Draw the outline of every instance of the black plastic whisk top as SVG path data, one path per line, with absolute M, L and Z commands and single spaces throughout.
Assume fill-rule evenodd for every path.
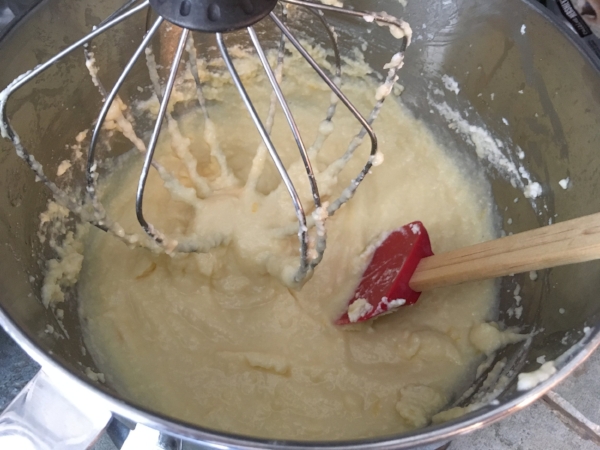
M 181 27 L 197 31 L 215 33 L 233 31 L 251 26 L 265 17 L 275 8 L 278 0 L 149 0 L 150 4 L 154 11 L 168 21 Z

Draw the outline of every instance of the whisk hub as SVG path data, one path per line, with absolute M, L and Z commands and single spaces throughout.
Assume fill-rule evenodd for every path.
M 251 26 L 265 17 L 275 8 L 278 0 L 150 0 L 150 4 L 154 11 L 168 21 L 181 27 L 197 31 L 214 33 L 234 31 Z

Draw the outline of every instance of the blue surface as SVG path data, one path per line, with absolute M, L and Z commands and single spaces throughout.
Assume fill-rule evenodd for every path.
M 34 362 L 0 327 L 0 411 L 3 410 L 39 369 L 39 365 Z

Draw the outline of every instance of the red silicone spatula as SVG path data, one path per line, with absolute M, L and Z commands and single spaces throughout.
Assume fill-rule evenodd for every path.
M 466 282 L 486 279 L 592 260 L 600 258 L 600 213 L 587 216 L 486 242 L 438 255 L 433 255 L 427 231 L 421 222 L 414 222 L 392 232 L 376 249 L 349 304 L 348 310 L 335 322 L 340 325 L 365 321 L 382 314 L 391 312 L 403 305 L 410 305 L 417 301 L 422 291 Z

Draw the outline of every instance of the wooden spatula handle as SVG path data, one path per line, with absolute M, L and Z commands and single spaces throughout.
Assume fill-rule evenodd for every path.
M 422 259 L 410 282 L 410 287 L 418 292 L 439 287 L 486 279 L 592 260 L 600 258 L 600 213 L 595 214 L 482 243 L 472 246 Z

